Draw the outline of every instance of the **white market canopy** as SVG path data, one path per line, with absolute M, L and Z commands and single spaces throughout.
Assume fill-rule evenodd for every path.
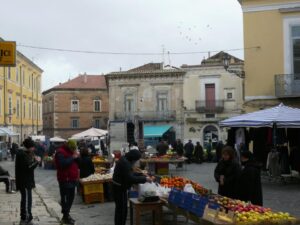
M 0 127 L 0 136 L 6 136 L 10 137 L 14 136 L 18 136 L 19 134 L 14 132 L 10 129 L 6 127 Z
M 91 128 L 87 130 L 80 133 L 76 134 L 71 137 L 71 139 L 76 139 L 92 137 L 100 137 L 104 136 L 108 134 L 108 131 L 106 130 L 99 129 L 95 128 Z
M 300 109 L 296 108 L 288 107 L 281 103 L 281 104 L 275 107 L 250 113 L 237 116 L 224 120 L 219 123 L 223 127 L 272 127 L 275 123 L 278 128 L 300 128 Z
M 52 137 L 54 138 L 50 138 L 50 142 L 65 142 L 66 140 L 62 138 L 58 137 Z

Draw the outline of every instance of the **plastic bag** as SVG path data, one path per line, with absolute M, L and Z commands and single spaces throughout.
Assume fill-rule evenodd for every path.
M 155 183 L 146 183 L 144 184 L 139 184 L 138 189 L 139 193 L 139 197 L 144 196 L 156 196 L 157 185 L 156 187 Z
M 195 194 L 196 193 L 192 185 L 190 184 L 186 184 L 184 188 L 184 192 L 186 192 Z

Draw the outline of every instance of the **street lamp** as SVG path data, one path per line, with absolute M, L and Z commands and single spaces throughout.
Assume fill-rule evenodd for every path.
M 229 67 L 231 59 L 230 55 L 228 53 L 224 53 L 223 56 L 222 61 L 223 59 L 223 63 L 224 69 L 230 73 L 234 73 L 236 75 L 241 78 L 245 78 L 245 71 L 243 70 L 237 70 L 229 69 Z

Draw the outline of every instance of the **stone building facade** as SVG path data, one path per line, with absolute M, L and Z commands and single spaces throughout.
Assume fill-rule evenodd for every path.
M 199 141 L 204 146 L 211 138 L 214 143 L 221 140 L 225 143 L 227 136 L 225 130 L 219 127 L 218 123 L 222 120 L 242 113 L 243 101 L 243 85 L 244 79 L 229 71 L 233 70 L 238 72 L 243 70 L 243 61 L 235 57 L 223 52 L 221 52 L 205 60 L 204 59 L 200 65 L 184 65 L 180 68 L 186 72 L 183 88 L 184 116 L 184 140 L 186 141 L 190 139 L 194 142 Z M 229 63 L 228 72 L 224 67 L 223 59 L 225 55 L 228 56 Z
M 43 115 L 44 127 L 43 131 L 44 135 L 51 137 L 58 136 L 64 138 L 68 138 L 75 134 L 90 128 L 92 127 L 104 129 L 107 129 L 108 115 L 108 94 L 105 79 L 105 77 L 100 75 L 85 75 L 80 75 L 75 78 L 43 92 Z
M 119 149 L 125 143 L 143 139 L 143 127 L 150 126 L 171 126 L 176 138 L 183 138 L 183 126 L 182 122 L 183 110 L 182 104 L 183 90 L 182 88 L 183 84 L 184 73 L 181 69 L 175 68 L 166 68 L 160 63 L 150 63 L 145 65 L 128 71 L 120 72 L 114 72 L 105 76 L 109 87 L 109 115 L 110 125 L 111 149 Z

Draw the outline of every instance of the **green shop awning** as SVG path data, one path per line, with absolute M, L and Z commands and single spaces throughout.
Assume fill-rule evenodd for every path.
M 144 126 L 144 138 L 161 137 L 162 137 L 164 133 L 165 133 L 172 128 L 172 126 L 166 125 L 163 125 L 159 126 Z

